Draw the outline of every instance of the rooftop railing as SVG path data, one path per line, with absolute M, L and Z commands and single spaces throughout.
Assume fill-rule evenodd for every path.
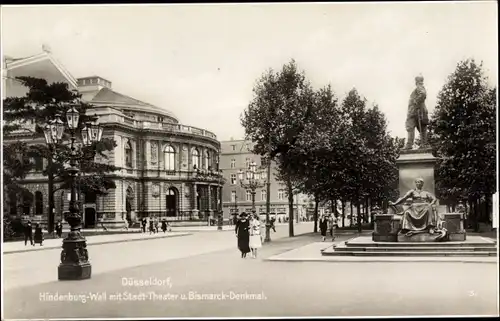
M 217 140 L 217 136 L 213 133 L 207 130 L 199 128 L 193 126 L 189 126 L 181 124 L 177 124 L 160 122 L 155 122 L 139 120 L 129 117 L 118 114 L 112 113 L 108 113 L 106 114 L 97 114 L 99 118 L 99 123 L 103 124 L 110 123 L 120 123 L 124 124 L 140 129 L 150 129 L 165 130 L 171 132 L 181 133 L 185 133 L 199 136 L 206 137 Z M 13 134 L 16 134 L 24 132 L 28 129 L 28 131 L 34 131 L 35 127 L 34 123 L 27 122 L 22 125 L 24 129 L 13 131 Z
M 119 114 L 107 114 L 99 116 L 99 121 L 101 124 L 117 122 L 126 124 L 136 128 L 143 129 L 154 129 L 165 130 L 170 132 L 187 133 L 200 136 L 211 138 L 216 140 L 217 136 L 213 133 L 207 130 L 199 128 L 193 126 L 189 126 L 181 124 L 177 124 L 161 122 L 155 122 L 139 120 L 134 119 L 130 117 L 118 115 Z

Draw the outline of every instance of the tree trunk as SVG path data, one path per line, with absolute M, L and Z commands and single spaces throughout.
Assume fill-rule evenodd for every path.
M 491 194 L 486 194 L 485 209 L 485 213 L 486 221 L 490 224 L 492 225 L 492 220 L 491 221 L 490 216 L 492 219 L 492 214 L 491 216 L 490 213 L 491 207 L 490 206 Z
M 54 202 L 54 176 L 52 170 L 52 157 L 47 157 L 48 163 L 48 216 L 48 228 L 47 228 L 49 235 L 53 233 L 54 229 L 54 219 L 55 221 L 54 214 L 55 205 Z M 62 219 L 64 220 L 64 216 Z
M 331 212 L 333 217 L 336 217 L 336 213 L 335 204 L 336 200 L 332 198 L 331 201 Z
M 365 221 L 366 223 L 370 222 L 370 218 L 369 214 L 370 216 L 369 207 L 369 200 L 367 196 L 365 199 Z
M 287 185 L 288 192 L 289 212 L 289 237 L 293 237 L 294 235 L 294 222 L 293 217 L 294 219 L 293 202 L 293 189 L 290 180 L 288 180 Z
M 345 200 L 342 200 L 342 227 L 345 227 Z
M 315 202 L 314 219 L 314 233 L 317 233 L 318 223 L 318 216 L 319 200 L 316 196 L 315 198 Z
M 354 212 L 353 203 L 351 199 L 350 204 L 350 222 L 349 226 L 352 227 L 353 225 Z
M 358 196 L 358 200 L 356 201 L 357 209 L 357 222 L 358 232 L 361 233 L 362 231 L 362 226 L 361 217 L 362 219 L 361 212 L 361 208 L 360 210 L 361 205 Z

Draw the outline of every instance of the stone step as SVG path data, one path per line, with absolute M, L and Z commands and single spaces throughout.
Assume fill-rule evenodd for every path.
M 362 242 L 354 242 L 346 241 L 345 243 L 346 247 L 354 247 L 356 248 L 361 247 L 365 248 L 394 247 L 422 247 L 435 248 L 444 247 L 451 248 L 474 247 L 485 247 L 496 248 L 497 246 L 496 242 L 457 242 Z
M 340 251 L 326 250 L 321 252 L 323 256 L 412 256 L 427 257 L 431 256 L 436 257 L 436 256 L 441 257 L 451 256 L 458 257 L 468 257 L 475 256 L 482 257 L 497 256 L 497 254 L 492 252 L 481 252 L 475 251 L 459 252 L 441 251 L 437 252 L 421 251 L 396 251 L 392 252 L 382 251 L 372 251 L 368 252 L 364 251 Z
M 497 250 L 496 247 L 492 247 L 481 245 L 482 246 L 472 247 L 469 246 L 465 247 L 449 247 L 445 246 L 435 247 L 422 246 L 404 247 L 366 247 L 352 246 L 348 247 L 342 246 L 335 247 L 335 251 L 341 251 L 345 252 L 352 251 L 359 252 L 361 251 L 370 252 L 428 252 L 434 251 L 435 252 L 489 252 L 496 253 Z

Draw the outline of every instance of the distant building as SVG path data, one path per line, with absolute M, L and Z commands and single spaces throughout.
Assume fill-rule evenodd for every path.
M 250 212 L 252 208 L 252 196 L 250 190 L 246 190 L 240 186 L 238 175 L 240 169 L 244 170 L 249 167 L 250 163 L 254 160 L 258 167 L 262 166 L 262 162 L 261 157 L 252 153 L 252 143 L 244 140 L 232 140 L 228 141 L 221 141 L 220 168 L 226 181 L 223 191 L 222 200 L 224 217 L 228 218 L 237 212 Z M 281 218 L 288 217 L 289 210 L 286 186 L 281 182 L 277 181 L 275 176 L 276 170 L 276 165 L 273 161 L 271 168 L 271 209 L 270 214 Z M 312 202 L 307 195 L 299 194 L 294 196 L 294 219 L 307 217 L 307 208 Z M 256 190 L 255 199 L 256 212 L 260 215 L 266 215 L 266 199 L 267 187 L 265 186 Z
M 83 223 L 86 228 L 103 225 L 109 227 L 123 227 L 125 218 L 134 221 L 146 216 L 159 216 L 178 221 L 207 222 L 221 207 L 221 192 L 224 181 L 218 169 L 220 144 L 214 134 L 206 130 L 180 124 L 176 116 L 171 112 L 117 92 L 113 90 L 111 81 L 99 76 L 86 77 L 75 79 L 52 55 L 46 47 L 43 53 L 29 57 L 16 59 L 5 56 L 2 78 L 2 95 L 9 97 L 23 97 L 28 90 L 14 77 L 27 76 L 46 79 L 49 83 L 56 82 L 67 82 L 70 90 L 77 89 L 82 95 L 82 99 L 94 106 L 88 113 L 97 115 L 99 123 L 104 127 L 103 137 L 108 137 L 115 140 L 117 147 L 107 155 L 108 159 L 96 158 L 96 161 L 107 162 L 121 169 L 108 175 L 115 181 L 116 188 L 108 190 L 107 195 L 81 195 L 80 200 L 83 214 Z M 6 215 L 28 217 L 33 221 L 46 224 L 48 213 L 48 202 L 47 177 L 42 174 L 46 160 L 33 160 L 37 166 L 24 180 L 25 186 L 34 194 L 33 203 L 23 202 L 16 194 L 4 198 L 4 205 L 8 208 Z M 69 209 L 69 190 L 59 190 L 54 194 L 56 222 Z M 22 130 L 4 138 L 5 142 L 27 139 Z M 44 138 L 39 136 L 35 143 L 45 143 Z M 35 126 L 31 123 L 25 126 Z

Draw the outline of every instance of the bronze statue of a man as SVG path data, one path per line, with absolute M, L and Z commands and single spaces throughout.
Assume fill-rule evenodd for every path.
M 428 112 L 425 104 L 426 94 L 425 88 L 423 84 L 424 80 L 423 76 L 420 75 L 415 78 L 416 87 L 411 94 L 409 100 L 407 117 L 405 125 L 408 135 L 406 145 L 403 149 L 412 149 L 414 143 L 415 133 L 415 129 L 416 127 L 420 134 L 420 148 L 423 148 L 427 146 L 427 127 L 429 122 L 428 117 Z

